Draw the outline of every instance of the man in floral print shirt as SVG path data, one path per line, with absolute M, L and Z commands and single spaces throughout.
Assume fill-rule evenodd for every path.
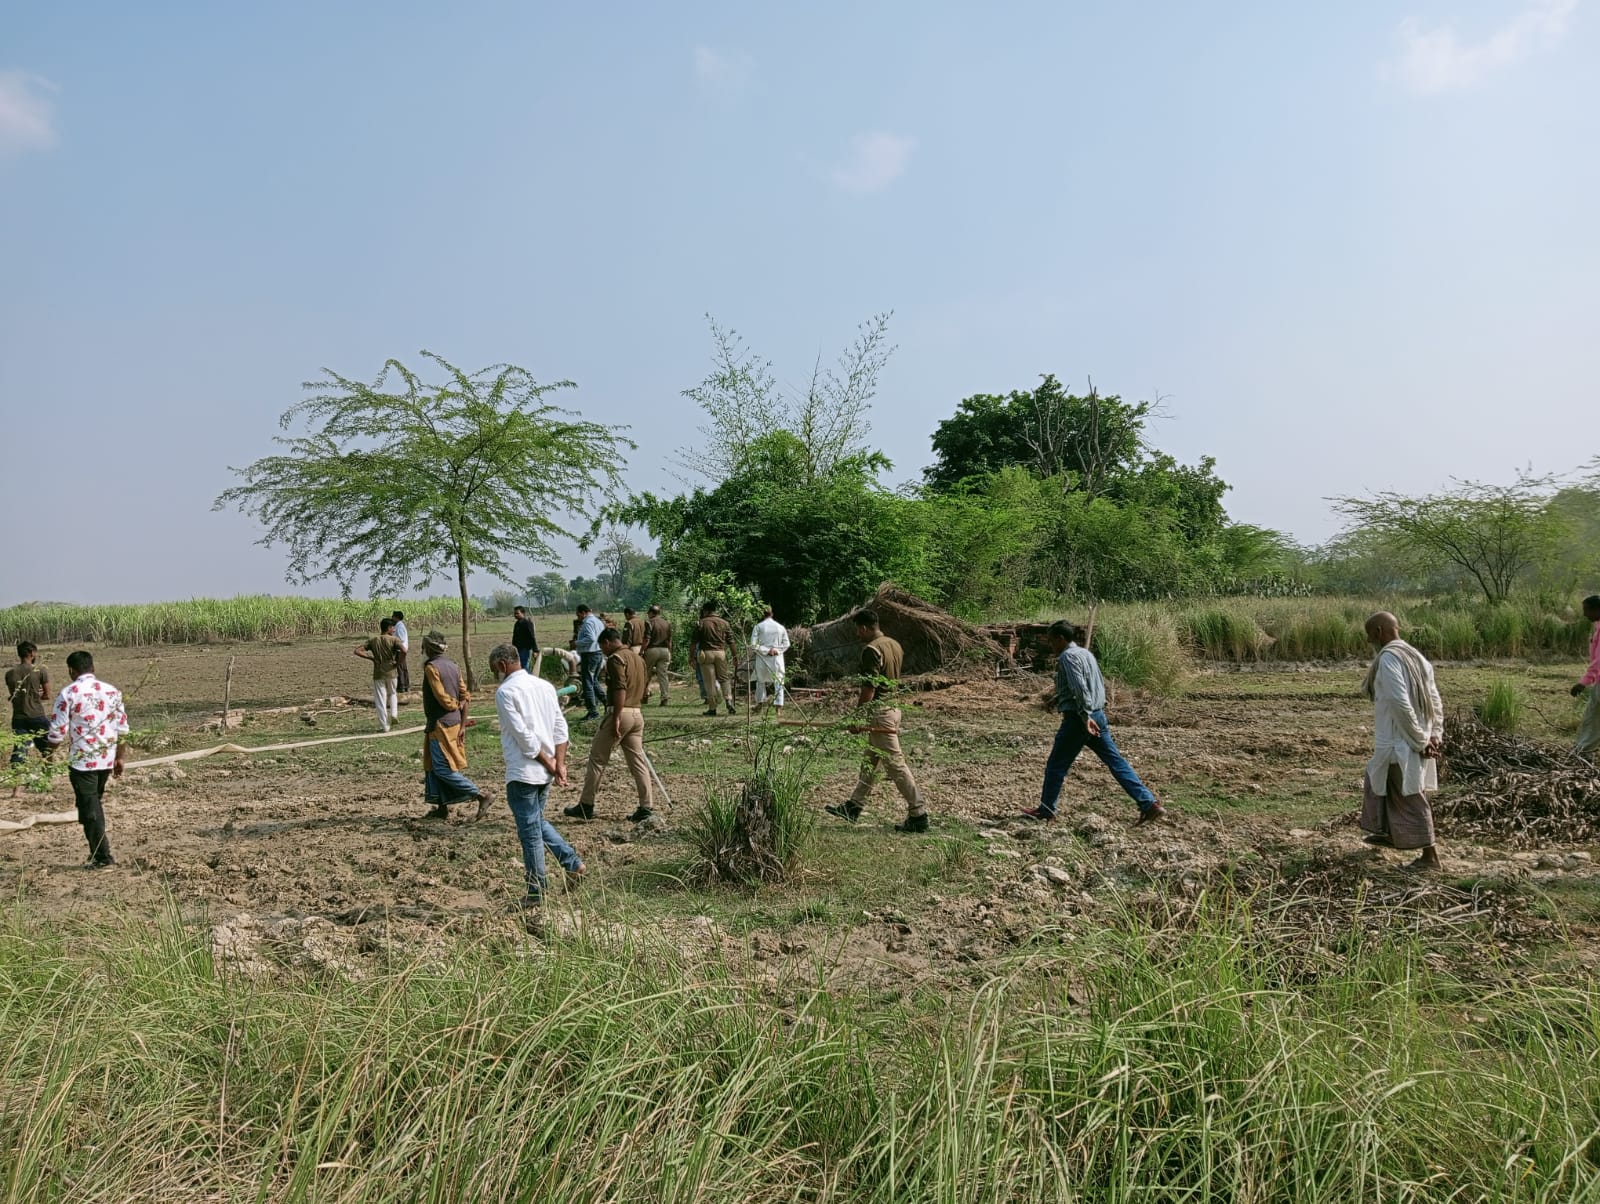
M 89 845 L 89 867 L 97 869 L 115 864 L 105 829 L 103 798 L 107 779 L 123 773 L 124 753 L 118 738 L 129 730 L 121 691 L 94 676 L 92 655 L 84 649 L 69 654 L 66 664 L 71 680 L 56 699 L 46 739 L 54 747 L 70 739 L 69 772 L 79 819 Z

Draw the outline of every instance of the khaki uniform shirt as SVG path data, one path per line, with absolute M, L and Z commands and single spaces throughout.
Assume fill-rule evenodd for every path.
M 725 650 L 731 647 L 734 639 L 732 627 L 720 616 L 713 615 L 696 622 L 694 629 L 694 641 L 698 649 L 705 651 Z
M 882 702 L 892 697 L 896 691 L 903 664 L 903 649 L 897 640 L 882 634 L 863 646 L 858 668 L 864 684 L 874 687 L 874 701 Z
M 648 684 L 648 674 L 642 657 L 625 646 L 606 658 L 605 681 L 609 704 L 615 709 L 640 708 L 644 702 Z
M 661 648 L 672 649 L 673 631 L 671 623 L 664 618 L 658 616 L 647 620 L 646 624 L 647 636 L 646 647 L 650 649 Z
M 625 622 L 624 642 L 631 647 L 643 646 L 646 639 L 646 627 L 644 619 L 636 615 Z

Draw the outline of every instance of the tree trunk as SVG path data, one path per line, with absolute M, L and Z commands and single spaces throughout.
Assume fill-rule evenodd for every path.
M 461 604 L 461 664 L 466 676 L 467 691 L 477 691 L 477 684 L 472 666 L 469 626 L 470 610 L 465 559 L 459 551 L 456 558 L 459 593 Z

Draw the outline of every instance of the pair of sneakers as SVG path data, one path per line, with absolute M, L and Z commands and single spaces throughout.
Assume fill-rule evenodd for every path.
M 1148 807 L 1141 809 L 1135 827 L 1162 821 L 1168 818 L 1168 811 L 1159 803 L 1155 803 Z M 1022 818 L 1043 822 L 1051 822 L 1056 818 L 1055 813 L 1046 811 L 1041 807 L 1035 807 L 1019 812 Z
M 707 717 L 716 717 L 719 713 L 716 707 L 713 706 L 701 713 Z M 726 701 L 726 710 L 727 714 L 732 715 L 736 713 L 736 709 L 733 701 Z
M 851 800 L 841 804 L 824 806 L 825 813 L 855 824 L 865 809 Z M 906 833 L 925 833 L 929 831 L 929 819 L 926 813 L 916 815 L 908 815 L 905 820 L 894 825 L 894 831 Z

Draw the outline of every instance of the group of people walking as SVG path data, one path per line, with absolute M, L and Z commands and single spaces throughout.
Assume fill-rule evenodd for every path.
M 1397 616 L 1378 611 L 1364 625 L 1375 652 L 1362 689 L 1374 707 L 1374 751 L 1365 768 L 1360 824 L 1369 845 L 1419 853 L 1410 869 L 1431 871 L 1439 866 L 1429 794 L 1438 788 L 1437 764 L 1444 736 L 1443 706 L 1431 662 L 1403 638 Z M 536 673 L 537 640 L 527 614 L 518 607 L 511 642 L 494 646 L 489 655 L 505 770 L 505 788 L 523 853 L 527 906 L 537 906 L 547 889 L 546 849 L 551 851 L 575 885 L 585 874 L 584 861 L 545 816 L 551 786 L 567 786 L 570 730 L 555 686 Z M 45 756 L 66 743 L 69 775 L 92 869 L 115 865 L 102 808 L 107 781 L 122 774 L 128 719 L 121 691 L 95 677 L 93 654 L 79 649 L 66 658 L 69 680 L 50 705 L 51 679 L 32 642 L 22 641 L 4 682 L 12 705 L 13 768 L 25 761 L 31 743 Z M 588 717 L 601 719 L 591 742 L 579 799 L 562 813 L 574 820 L 593 820 L 597 795 L 613 754 L 620 748 L 639 800 L 629 820 L 640 823 L 654 815 L 653 769 L 644 750 L 644 708 L 651 684 L 658 684 L 665 706 L 673 632 L 657 606 L 642 620 L 629 609 L 621 631 L 580 606 L 575 641 Z M 1046 765 L 1038 804 L 1021 815 L 1040 824 L 1054 821 L 1064 780 L 1082 750 L 1093 750 L 1138 809 L 1138 826 L 1164 819 L 1168 812 L 1119 750 L 1109 727 L 1105 681 L 1082 628 L 1063 620 L 1048 629 L 1056 676 L 1047 703 L 1061 718 Z M 849 824 L 861 819 L 880 775 L 887 775 L 907 807 L 896 831 L 919 834 L 929 830 L 928 807 L 901 748 L 903 650 L 870 608 L 851 616 L 859 643 L 856 704 L 846 731 L 868 737 L 855 788 L 847 800 L 824 810 Z M 467 778 L 466 733 L 471 697 L 444 635 L 432 630 L 423 638 L 424 792 L 432 816 L 449 817 L 454 806 L 474 805 L 474 820 L 487 815 L 492 796 Z M 709 603 L 701 612 L 692 636 L 708 716 L 732 707 L 729 683 L 732 628 Z M 373 664 L 375 708 L 384 731 L 394 719 L 409 640 L 399 611 L 355 651 Z M 1586 671 L 1571 693 L 1588 696 L 1576 748 L 1585 758 L 1600 751 L 1600 594 L 1583 601 L 1584 616 L 1594 625 Z M 768 609 L 751 634 L 754 683 L 774 686 L 775 705 L 782 706 L 787 633 Z

